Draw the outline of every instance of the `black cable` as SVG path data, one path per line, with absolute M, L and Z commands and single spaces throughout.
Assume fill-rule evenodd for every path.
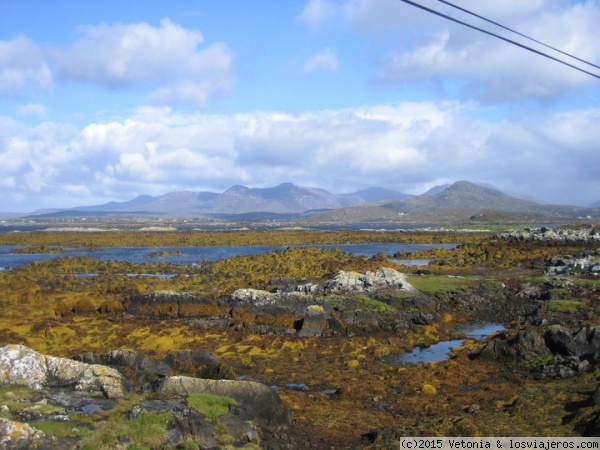
M 578 57 L 554 47 L 544 43 L 536 39 L 526 35 L 517 31 L 492 20 L 486 18 L 480 15 L 445 0 L 437 0 L 440 2 L 487 22 L 518 35 L 550 49 L 576 60 L 598 69 L 600 69 L 600 66 L 597 65 Z
M 410 0 L 400 0 L 406 3 L 423 10 L 457 23 L 497 38 L 544 57 L 574 69 L 598 79 L 600 79 L 600 75 L 588 71 L 557 58 L 535 49 L 502 36 L 475 26 L 459 20 L 435 10 L 416 3 Z

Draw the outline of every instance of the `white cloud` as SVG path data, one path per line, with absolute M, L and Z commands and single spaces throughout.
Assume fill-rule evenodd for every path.
M 16 109 L 17 113 L 21 116 L 26 117 L 38 117 L 42 118 L 46 117 L 47 113 L 48 113 L 48 109 L 45 105 L 41 104 L 31 103 L 27 103 L 29 104 L 18 105 Z
M 533 99 L 544 100 L 555 100 L 567 93 L 597 83 L 596 79 L 511 44 L 451 22 L 397 0 L 345 0 L 329 11 L 340 21 L 371 40 L 370 52 L 363 57 L 380 62 L 373 76 L 374 81 L 383 84 L 430 88 L 430 81 L 452 95 L 458 94 L 464 99 L 474 99 L 490 102 L 525 101 Z M 485 0 L 473 4 L 464 0 L 456 0 L 455 4 L 535 38 L 552 46 L 593 62 L 600 62 L 600 48 L 593 43 L 600 41 L 600 5 L 595 1 L 571 2 L 559 0 L 538 0 L 524 3 L 518 0 L 497 1 Z M 419 3 L 490 31 L 561 59 L 565 56 L 435 1 L 426 0 Z M 309 10 L 314 2 L 309 2 L 305 10 Z M 576 66 L 581 63 L 570 59 Z
M 19 36 L 7 41 L 0 41 L 0 94 L 9 95 L 17 95 L 27 86 L 31 83 L 33 86 L 45 89 L 49 87 L 52 83 L 52 74 L 44 58 L 42 50 L 30 40 L 21 36 Z
M 81 37 L 68 50 L 54 50 L 57 77 L 62 80 L 72 80 L 115 87 L 124 87 L 147 84 L 155 89 L 148 98 L 159 103 L 187 103 L 204 106 L 208 97 L 215 93 L 229 90 L 233 87 L 235 79 L 232 70 L 233 57 L 228 47 L 221 43 L 200 47 L 205 39 L 199 31 L 186 29 L 164 18 L 158 28 L 145 23 L 131 24 L 103 25 L 83 28 Z
M 304 72 L 311 73 L 320 71 L 333 72 L 337 71 L 338 67 L 338 59 L 335 50 L 328 48 L 316 54 L 307 60 L 304 64 L 302 68 Z
M 298 20 L 313 29 L 318 28 L 329 21 L 335 18 L 337 7 L 335 3 L 329 0 L 309 0 L 302 12 L 298 15 Z
M 130 199 L 140 194 L 156 195 L 175 190 L 223 190 L 232 185 L 241 183 L 254 187 L 272 186 L 286 181 L 325 188 L 333 192 L 347 192 L 370 186 L 380 186 L 409 192 L 443 182 L 464 179 L 489 182 L 501 188 L 547 200 L 582 204 L 594 202 L 600 189 L 600 161 L 596 147 L 600 137 L 600 109 L 593 109 L 538 116 L 517 115 L 499 122 L 473 118 L 478 110 L 456 103 L 407 102 L 401 104 L 295 114 L 276 112 L 257 112 L 237 115 L 183 114 L 164 108 L 144 108 L 128 119 L 106 123 L 91 124 L 80 130 L 56 123 L 45 123 L 28 130 L 15 126 L 0 127 L 0 177 L 6 198 L 35 197 L 44 207 L 62 207 Z

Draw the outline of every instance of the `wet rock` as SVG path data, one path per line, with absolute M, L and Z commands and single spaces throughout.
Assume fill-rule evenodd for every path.
M 170 368 L 172 372 L 184 375 L 208 379 L 235 379 L 237 377 L 234 371 L 213 354 L 205 350 L 185 350 L 176 353 L 168 354 L 165 358 L 164 363 Z
M 124 394 L 124 386 L 121 374 L 116 370 L 102 365 L 88 364 L 69 359 L 43 355 L 27 347 L 20 345 L 8 345 L 0 349 L 0 385 L 23 385 L 33 389 L 39 390 L 45 387 L 73 386 L 74 390 L 87 392 L 100 393 L 108 398 L 121 398 Z
M 206 421 L 205 417 L 199 412 L 192 408 L 187 408 L 173 413 L 174 418 L 171 424 L 168 434 L 169 440 L 175 443 L 194 442 L 200 448 L 205 449 L 220 448 L 220 444 L 216 437 L 218 434 L 213 425 Z
M 153 385 L 161 378 L 167 375 L 171 372 L 171 368 L 162 362 L 154 362 L 147 356 L 137 351 L 126 349 L 119 349 L 103 355 L 97 355 L 90 353 L 75 356 L 74 359 L 92 364 L 101 364 L 112 367 L 117 370 L 125 377 L 128 390 L 136 390 L 151 391 Z
M 130 389 L 151 392 L 160 379 L 172 374 L 184 375 L 212 379 L 236 379 L 237 375 L 230 367 L 223 363 L 213 354 L 205 350 L 186 350 L 166 355 L 164 360 L 154 361 L 144 354 L 133 350 L 125 349 L 120 349 L 107 354 L 99 355 L 88 353 L 76 356 L 74 359 L 88 363 L 101 364 L 116 368 L 126 379 Z
M 544 336 L 548 348 L 554 353 L 566 356 L 577 356 L 583 359 L 598 360 L 600 355 L 600 326 L 590 327 L 582 327 L 575 333 L 561 325 L 551 325 L 546 332 Z
M 482 346 L 470 352 L 469 356 L 472 358 L 481 356 L 484 357 L 489 357 L 493 359 L 513 359 L 517 357 L 528 360 L 541 356 L 548 355 L 551 353 L 546 344 L 545 340 L 537 330 L 533 329 L 519 330 L 517 333 L 503 332 L 497 335 Z
M 300 325 L 299 332 L 299 336 L 319 336 L 323 335 L 328 326 L 326 310 L 320 305 L 315 304 L 308 307 Z
M 580 362 L 579 358 L 575 357 L 564 358 L 560 357 L 543 366 L 542 373 L 544 378 L 564 379 L 574 377 L 579 369 Z
M 186 396 L 195 393 L 208 393 L 216 395 L 230 397 L 238 401 L 247 412 L 249 417 L 258 418 L 262 424 L 270 426 L 287 425 L 290 420 L 289 412 L 281 400 L 278 394 L 265 385 L 254 381 L 224 380 L 210 380 L 178 376 L 165 378 L 160 384 L 159 392 L 173 395 Z

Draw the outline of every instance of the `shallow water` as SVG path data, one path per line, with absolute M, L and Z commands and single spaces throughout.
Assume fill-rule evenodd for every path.
M 12 250 L 19 247 L 0 246 L 0 271 L 7 270 L 38 260 L 49 260 L 67 256 L 76 257 L 86 257 L 108 261 L 129 261 L 139 263 L 169 263 L 183 265 L 202 264 L 203 261 L 215 261 L 229 258 L 238 255 L 249 256 L 287 248 L 289 246 L 218 246 L 182 247 L 102 247 L 95 250 L 79 249 L 65 249 L 65 253 L 47 254 L 29 254 L 11 253 Z M 380 243 L 367 243 L 365 244 L 327 245 L 304 246 L 330 249 L 335 248 L 360 256 L 372 257 L 380 252 L 390 257 L 397 252 L 415 252 L 435 248 L 454 248 L 457 244 L 414 244 Z M 158 252 L 171 252 L 165 256 L 151 256 Z
M 397 355 L 391 355 L 384 357 L 384 362 L 391 365 L 439 362 L 447 360 L 452 349 L 460 346 L 464 343 L 464 339 L 453 340 L 444 341 L 428 346 L 417 346 L 410 352 Z M 478 323 L 461 326 L 458 331 L 465 334 L 469 339 L 484 339 L 491 334 L 504 330 L 504 326 L 500 324 L 488 323 Z

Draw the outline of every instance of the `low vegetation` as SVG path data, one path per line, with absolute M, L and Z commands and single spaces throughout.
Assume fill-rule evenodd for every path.
M 228 412 L 232 406 L 239 406 L 239 404 L 236 400 L 232 398 L 205 393 L 198 393 L 188 396 L 187 401 L 188 405 L 194 408 L 203 414 L 209 422 L 216 424 L 219 417 Z

